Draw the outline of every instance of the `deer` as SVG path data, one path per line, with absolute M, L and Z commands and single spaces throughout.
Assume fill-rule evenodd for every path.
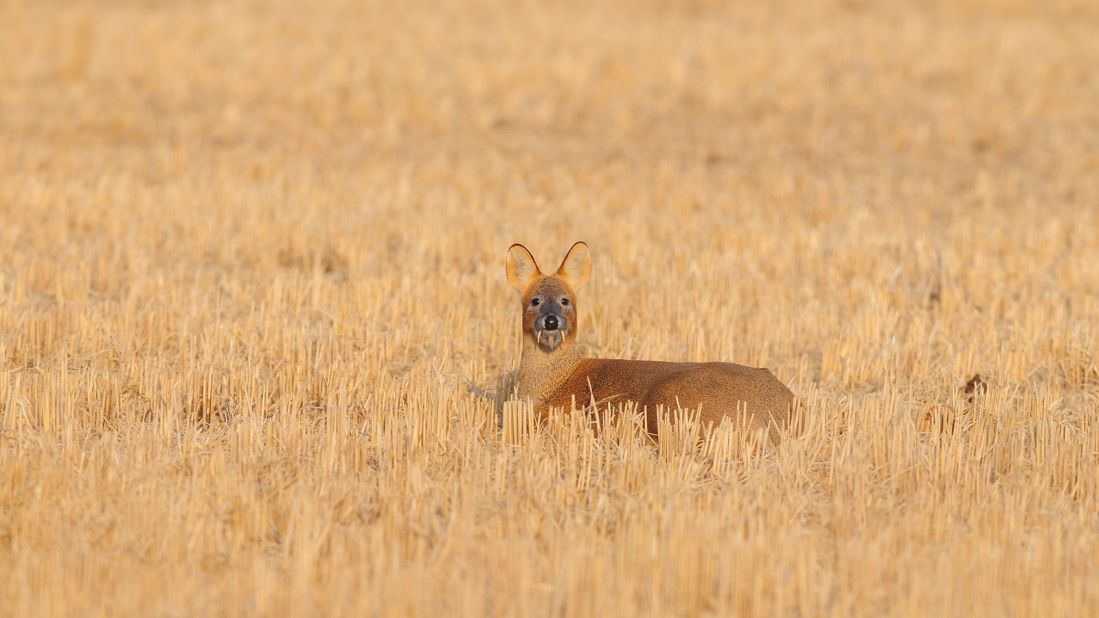
M 678 362 L 582 357 L 575 341 L 579 329 L 577 291 L 588 282 L 592 271 L 589 246 L 580 240 L 569 249 L 555 273 L 544 275 L 530 251 L 520 243 L 512 244 L 506 254 L 506 275 L 510 284 L 520 292 L 522 312 L 522 348 L 514 393 L 519 400 L 532 402 L 535 413 L 544 420 L 554 410 L 598 409 L 602 405 L 631 403 L 644 413 L 646 429 L 651 436 L 656 436 L 661 416 L 683 418 L 679 411 L 686 410 L 706 426 L 715 427 L 727 418 L 742 427 L 767 431 L 775 441 L 793 421 L 796 400 L 792 392 L 770 370 L 726 362 Z

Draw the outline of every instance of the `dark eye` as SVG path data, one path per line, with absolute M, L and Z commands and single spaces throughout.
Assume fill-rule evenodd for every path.
M 540 299 L 536 298 L 533 298 L 531 302 L 531 306 L 538 306 L 540 303 Z
M 566 306 L 570 304 L 568 298 L 564 298 L 561 300 L 561 304 Z

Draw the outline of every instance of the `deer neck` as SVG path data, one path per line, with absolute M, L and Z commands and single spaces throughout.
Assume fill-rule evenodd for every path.
M 577 367 L 582 359 L 572 339 L 568 338 L 554 351 L 546 351 L 530 337 L 525 337 L 518 373 L 518 398 L 523 399 L 531 399 L 537 407 L 551 397 L 557 387 L 561 385 Z

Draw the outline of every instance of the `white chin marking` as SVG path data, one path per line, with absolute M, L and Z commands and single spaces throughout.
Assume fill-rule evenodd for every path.
M 556 349 L 563 341 L 564 335 L 561 330 L 550 331 L 540 330 L 536 330 L 535 332 L 537 344 L 543 348 L 551 351 Z

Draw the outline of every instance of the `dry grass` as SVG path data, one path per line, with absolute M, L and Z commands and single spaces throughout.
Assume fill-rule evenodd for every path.
M 388 4 L 0 2 L 0 573 L 0 614 L 21 615 L 898 615 L 1099 615 L 1099 151 L 1099 12 L 1091 2 L 1018 3 L 1005 0 L 901 6 L 859 2 L 727 6 L 706 2 L 436 4 L 399 10 Z M 812 412 L 809 432 L 776 448 L 754 448 L 724 431 L 700 441 L 683 425 L 651 447 L 626 417 L 598 437 L 573 417 L 533 431 L 510 404 L 502 430 L 489 392 L 517 361 L 517 303 L 503 276 L 504 248 L 521 240 L 551 263 L 578 237 L 593 246 L 594 282 L 581 293 L 582 341 L 600 356 L 727 360 L 768 365 L 803 397 Z

